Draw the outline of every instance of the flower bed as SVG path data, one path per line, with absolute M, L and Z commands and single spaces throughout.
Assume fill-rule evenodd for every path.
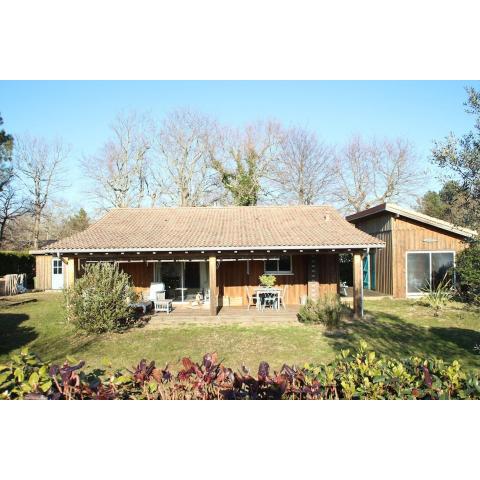
M 109 367 L 102 370 L 84 370 L 84 361 L 72 366 L 72 360 L 60 366 L 43 363 L 25 349 L 18 355 L 12 355 L 10 362 L 0 366 L 0 398 L 5 399 L 480 399 L 479 372 L 465 371 L 456 360 L 450 364 L 437 359 L 426 359 L 414 357 L 401 361 L 385 357 L 379 357 L 363 343 L 356 352 L 344 351 L 330 364 L 306 365 L 302 368 L 284 365 L 279 372 L 272 372 L 267 362 L 261 362 L 255 375 L 246 369 L 238 373 L 218 362 L 216 354 L 206 354 L 199 364 L 184 357 L 180 371 L 174 372 L 167 367 L 159 369 L 154 363 L 143 360 L 132 370 L 116 370 Z

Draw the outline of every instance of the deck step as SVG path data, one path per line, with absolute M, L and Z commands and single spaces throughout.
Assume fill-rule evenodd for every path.
M 295 315 L 253 316 L 238 315 L 214 316 L 182 316 L 178 315 L 174 316 L 165 315 L 163 316 L 155 315 L 149 321 L 145 328 L 150 329 L 163 328 L 161 327 L 184 324 L 215 325 L 250 324 L 260 325 L 265 324 L 299 324 Z

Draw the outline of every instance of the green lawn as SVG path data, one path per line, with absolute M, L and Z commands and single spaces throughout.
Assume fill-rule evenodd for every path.
M 103 358 L 108 358 L 116 367 L 131 367 L 142 358 L 153 359 L 161 365 L 169 361 L 173 366 L 184 355 L 199 360 L 204 353 L 216 350 L 228 366 L 237 367 L 243 363 L 255 370 L 261 360 L 267 360 L 275 369 L 284 364 L 330 361 L 340 349 L 354 347 L 362 338 L 378 352 L 400 357 L 412 354 L 437 356 L 449 361 L 459 359 L 465 366 L 480 368 L 480 356 L 474 350 L 474 346 L 480 343 L 480 315 L 459 305 L 453 305 L 438 318 L 434 318 L 429 309 L 412 301 L 398 300 L 366 301 L 367 319 L 349 324 L 334 334 L 326 334 L 322 327 L 301 325 L 231 326 L 188 325 L 168 327 L 157 330 L 134 329 L 126 333 L 89 336 L 76 332 L 64 320 L 62 310 L 62 295 L 53 293 L 36 294 L 37 302 L 6 308 L 0 307 L 0 361 L 4 361 L 10 353 L 26 345 L 44 360 L 60 362 L 68 355 L 85 360 L 91 366 L 100 366 Z

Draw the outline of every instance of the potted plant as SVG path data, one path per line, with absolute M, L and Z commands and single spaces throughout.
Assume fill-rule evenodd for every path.
M 261 286 L 268 288 L 272 288 L 275 285 L 276 281 L 276 277 L 273 275 L 264 274 L 260 276 L 259 275 L 259 279 Z

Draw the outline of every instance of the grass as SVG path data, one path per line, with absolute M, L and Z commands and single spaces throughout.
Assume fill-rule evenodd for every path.
M 206 352 L 217 351 L 227 365 L 237 367 L 244 363 L 255 371 L 260 361 L 266 360 L 276 369 L 284 363 L 329 362 L 341 348 L 354 348 L 362 338 L 376 351 L 397 357 L 416 355 L 438 356 L 450 361 L 457 359 L 467 367 L 480 368 L 480 355 L 475 353 L 474 346 L 480 343 L 480 314 L 460 304 L 452 304 L 435 318 L 432 310 L 415 302 L 406 300 L 366 301 L 367 318 L 347 325 L 338 331 L 328 335 L 322 327 L 310 325 L 276 325 L 254 326 L 233 325 L 229 326 L 189 325 L 167 327 L 157 330 L 134 329 L 122 334 L 84 335 L 77 332 L 63 319 L 62 295 L 54 293 L 36 294 L 37 302 L 6 308 L 0 306 L 0 361 L 5 361 L 11 353 L 26 345 L 42 359 L 57 362 L 63 361 L 67 355 L 84 360 L 92 367 L 100 366 L 104 358 L 109 359 L 115 367 L 131 367 L 142 358 L 155 359 L 160 366 L 168 362 L 173 366 L 185 355 L 199 360 Z

